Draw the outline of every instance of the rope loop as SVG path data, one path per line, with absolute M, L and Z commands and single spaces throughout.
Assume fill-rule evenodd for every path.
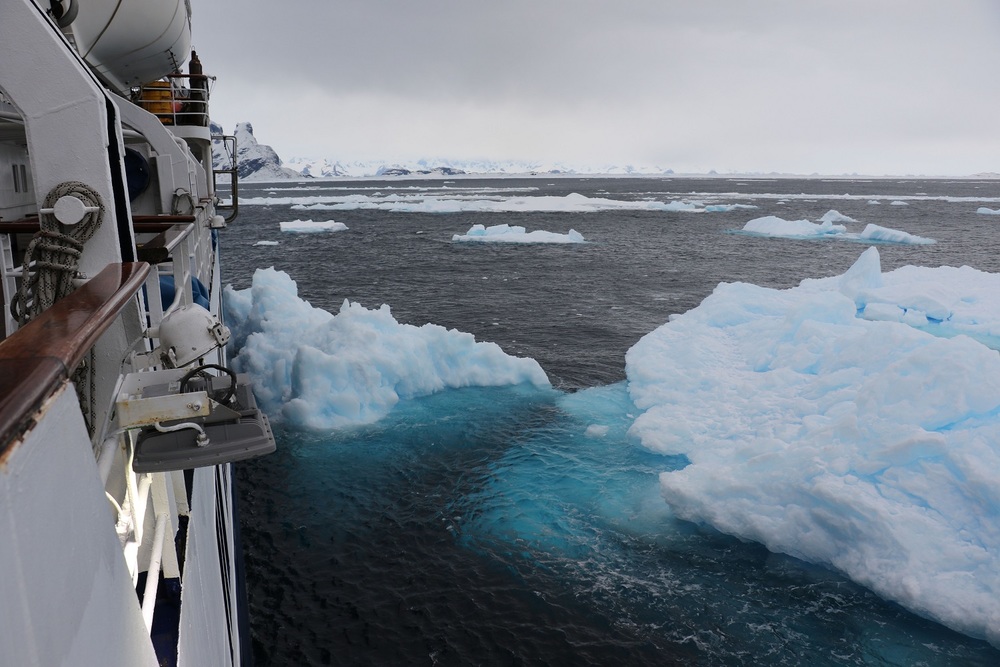
M 47 194 L 42 207 L 51 211 L 60 197 L 71 196 L 77 198 L 87 207 L 93 207 L 97 210 L 87 212 L 77 225 L 63 225 L 51 212 L 40 214 L 40 231 L 34 235 L 26 250 L 22 270 L 22 281 L 10 306 L 11 313 L 21 326 L 75 289 L 73 280 L 78 277 L 78 262 L 85 244 L 96 232 L 102 223 L 105 213 L 105 206 L 99 193 L 88 185 L 78 181 L 67 181 L 56 186 Z

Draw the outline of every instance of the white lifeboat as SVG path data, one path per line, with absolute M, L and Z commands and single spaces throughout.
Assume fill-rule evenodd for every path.
M 187 0 L 90 0 L 85 3 L 81 0 L 62 0 L 63 4 L 79 3 L 79 9 L 66 29 L 71 33 L 80 54 L 93 68 L 120 92 L 127 92 L 129 88 L 158 79 L 178 69 L 185 61 L 191 49 L 191 25 L 190 7 Z

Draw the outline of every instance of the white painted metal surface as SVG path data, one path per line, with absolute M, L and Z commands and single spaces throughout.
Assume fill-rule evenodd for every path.
M 218 619 L 227 617 L 226 606 L 236 609 L 227 599 L 223 584 L 223 573 L 221 569 L 221 556 L 232 564 L 232 553 L 220 552 L 216 520 L 217 513 L 216 494 L 216 468 L 199 468 L 194 470 L 194 486 L 186 558 L 186 562 L 193 564 L 190 571 L 185 571 L 185 583 L 182 593 L 182 613 L 178 652 L 178 667 L 191 667 L 201 665 L 215 665 L 222 667 L 240 664 L 238 642 L 234 652 L 230 645 L 231 630 L 218 624 Z M 228 499 L 230 490 L 227 478 L 222 495 Z M 231 534 L 227 544 L 232 545 Z
M 121 153 L 120 124 L 114 123 L 116 136 L 109 136 L 107 108 L 109 97 L 38 8 L 28 0 L 5 0 L 0 18 L 0 42 L 3 46 L 3 55 L 0 59 L 0 88 L 24 118 L 35 198 L 39 203 L 59 183 L 80 180 L 98 192 L 106 207 L 105 221 L 88 243 L 80 268 L 89 275 L 95 275 L 109 263 L 121 261 L 111 169 L 116 169 L 121 174 L 121 164 L 111 164 L 107 148 L 111 141 L 117 142 Z
M 113 529 L 113 521 L 72 385 L 68 384 L 43 407 L 39 422 L 0 464 L 0 573 L 0 664 L 21 667 L 74 667 L 82 665 L 133 667 L 157 664 L 120 546 Z

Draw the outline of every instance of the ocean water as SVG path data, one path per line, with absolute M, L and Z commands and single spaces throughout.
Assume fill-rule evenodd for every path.
M 624 387 L 624 354 L 637 340 L 675 314 L 693 308 L 722 281 L 788 288 L 805 278 L 843 273 L 867 246 L 841 240 L 798 241 L 734 234 L 755 216 L 816 220 L 832 209 L 855 219 L 937 240 L 934 245 L 880 245 L 882 267 L 964 265 L 998 273 L 1000 262 L 992 248 L 1000 217 L 977 214 L 977 207 L 1000 208 L 1000 183 L 974 180 L 596 179 L 543 176 L 519 179 L 244 184 L 242 195 L 272 203 L 244 207 L 237 222 L 221 234 L 224 279 L 238 288 L 248 287 L 254 268 L 273 266 L 289 273 L 312 305 L 335 311 L 346 298 L 372 308 L 387 302 L 399 321 L 417 325 L 432 322 L 498 343 L 507 353 L 535 358 L 550 376 L 554 388 L 468 388 L 403 402 L 378 424 L 335 432 L 310 432 L 285 423 L 277 427 L 278 453 L 237 467 L 255 656 L 258 665 L 547 665 L 584 664 L 991 665 L 1000 663 L 1000 651 L 889 604 L 838 574 L 674 518 L 658 493 L 657 474 L 686 463 L 642 450 L 624 435 L 634 415 Z M 426 197 L 504 200 L 571 193 L 623 201 L 680 200 L 759 207 L 707 213 L 606 208 L 595 212 L 538 211 L 429 213 L 356 206 L 330 211 L 292 210 L 290 202 L 327 194 L 369 204 Z M 475 225 L 501 223 L 561 233 L 575 228 L 589 243 L 565 245 L 455 244 L 450 239 Z M 306 218 L 344 222 L 348 231 L 319 234 L 282 234 L 279 222 Z

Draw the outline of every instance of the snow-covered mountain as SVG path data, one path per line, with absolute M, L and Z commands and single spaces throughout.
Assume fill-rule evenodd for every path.
M 281 159 L 269 145 L 260 144 L 254 135 L 251 123 L 243 122 L 237 124 L 234 132 L 237 148 L 237 170 L 239 179 L 251 181 L 258 180 L 264 181 L 288 179 L 298 179 L 303 176 L 297 171 L 283 167 Z M 217 168 L 228 166 L 228 159 L 221 141 L 213 141 L 213 166 Z M 213 135 L 223 135 L 223 128 L 214 122 L 210 126 Z
M 305 176 L 323 178 L 381 176 L 421 174 L 435 174 L 450 175 L 458 173 L 483 174 L 567 173 L 574 174 L 671 174 L 672 170 L 656 166 L 612 165 L 573 165 L 559 162 L 467 160 L 452 160 L 440 158 L 415 160 L 405 162 L 380 160 L 350 161 L 322 158 L 292 157 L 283 164 Z
M 585 165 L 556 162 L 522 161 L 454 160 L 439 158 L 413 160 L 404 162 L 381 160 L 352 161 L 323 158 L 294 157 L 284 162 L 270 146 L 258 143 L 250 122 L 240 122 L 236 127 L 238 175 L 241 180 L 262 181 L 309 178 L 367 177 L 419 175 L 449 176 L 459 174 L 591 174 L 650 175 L 673 174 L 672 170 L 656 166 L 614 165 Z M 218 169 L 228 163 L 222 142 L 213 142 L 213 162 Z M 211 127 L 213 135 L 223 135 L 223 128 L 214 122 Z

